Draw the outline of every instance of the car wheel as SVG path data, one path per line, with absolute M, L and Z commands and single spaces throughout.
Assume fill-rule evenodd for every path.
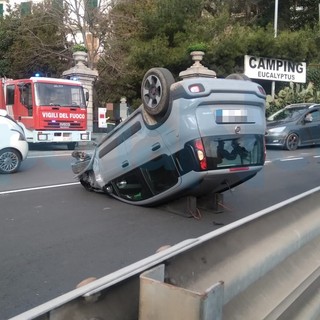
M 228 79 L 242 80 L 251 81 L 251 79 L 247 76 L 244 74 L 242 74 L 234 73 L 229 75 L 225 78 Z
M 72 143 L 68 143 L 67 146 L 68 150 L 74 150 L 76 146 L 76 143 L 74 142 Z
M 13 173 L 17 171 L 18 171 L 19 168 L 21 164 L 22 160 L 20 153 L 17 150 L 9 148 L 7 148 L 0 151 L 0 173 L 7 174 Z
M 154 116 L 163 115 L 167 111 L 169 103 L 170 93 L 170 87 L 175 81 L 171 73 L 168 69 L 162 68 L 151 68 L 145 75 L 142 82 L 141 90 L 141 94 L 143 106 L 145 111 L 150 115 Z
M 285 146 L 287 150 L 292 151 L 297 149 L 299 145 L 299 139 L 298 135 L 294 133 L 290 133 L 286 139 Z

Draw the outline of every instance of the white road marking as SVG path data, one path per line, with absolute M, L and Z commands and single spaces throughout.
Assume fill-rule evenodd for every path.
M 28 157 L 28 159 L 35 158 L 40 158 L 55 157 L 69 156 L 72 157 L 71 154 L 67 153 L 62 153 L 64 154 L 60 154 L 44 155 L 28 155 L 27 159 Z
M 74 182 L 72 183 L 60 184 L 56 185 L 52 185 L 39 187 L 35 187 L 20 189 L 16 190 L 2 191 L 1 190 L 0 195 L 2 195 L 15 193 L 24 192 L 33 191 L 37 190 L 48 189 L 62 187 L 76 185 L 80 183 L 78 182 Z
M 280 159 L 280 161 L 292 161 L 305 159 L 302 157 L 297 157 L 295 158 L 290 158 Z

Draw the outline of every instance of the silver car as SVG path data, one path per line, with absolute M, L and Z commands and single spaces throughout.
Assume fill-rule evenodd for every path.
M 84 187 L 89 190 L 102 191 L 121 201 L 138 205 L 155 205 L 189 195 L 199 197 L 221 192 L 238 185 L 255 176 L 264 165 L 265 153 L 264 135 L 265 131 L 265 93 L 262 87 L 250 81 L 199 77 L 194 77 L 175 82 L 171 73 L 165 68 L 153 68 L 146 73 L 142 81 L 141 92 L 143 104 L 99 142 L 91 156 L 82 152 L 73 152 L 76 161 L 71 166 Z

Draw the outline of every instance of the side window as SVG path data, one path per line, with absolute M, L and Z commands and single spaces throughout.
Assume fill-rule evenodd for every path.
M 13 105 L 14 103 L 14 92 L 15 86 L 13 85 L 8 85 L 6 88 L 6 105 Z
M 319 110 L 313 110 L 309 112 L 305 115 L 305 119 L 312 122 L 316 122 L 320 120 L 320 114 Z
M 320 121 L 320 110 L 317 110 L 313 112 L 312 115 L 313 121 Z
M 154 194 L 158 194 L 167 190 L 174 186 L 178 181 L 179 175 L 177 170 L 171 157 L 167 155 L 162 155 L 144 164 L 141 168 L 146 180 L 150 186 L 151 189 Z
M 138 201 L 150 198 L 152 194 L 149 188 L 145 182 L 141 173 L 139 169 L 135 169 L 114 180 L 113 181 L 113 185 L 119 196 L 127 200 L 132 201 Z
M 21 102 L 28 110 L 28 116 L 32 116 L 33 115 L 32 96 L 31 85 L 30 83 L 26 83 L 21 89 L 20 92 Z
M 144 200 L 169 189 L 178 183 L 179 175 L 171 157 L 165 155 L 161 155 L 155 159 L 146 163 L 139 168 L 133 170 L 112 181 L 114 192 L 119 196 L 130 201 L 139 201 Z

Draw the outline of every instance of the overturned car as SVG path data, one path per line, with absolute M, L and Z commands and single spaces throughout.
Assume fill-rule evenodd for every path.
M 77 151 L 72 154 L 77 159 L 71 166 L 77 178 L 86 189 L 93 191 L 102 191 L 117 199 L 127 203 L 146 206 L 155 205 L 185 196 L 203 197 L 215 193 L 219 193 L 236 186 L 255 176 L 263 166 L 265 158 L 265 92 L 261 86 L 251 81 L 239 80 L 235 77 L 223 79 L 195 75 L 176 82 L 169 70 L 162 68 L 152 68 L 144 76 L 141 87 L 142 105 L 109 133 L 98 143 L 92 155 Z

